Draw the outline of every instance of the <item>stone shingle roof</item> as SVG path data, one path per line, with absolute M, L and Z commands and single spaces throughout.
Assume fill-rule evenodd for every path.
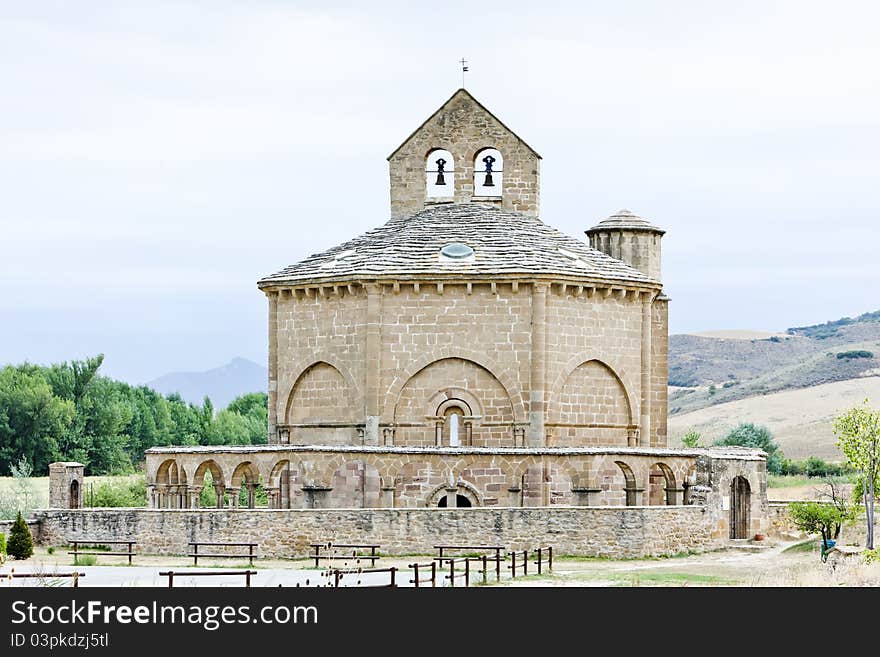
M 311 256 L 259 281 L 259 287 L 310 282 L 405 276 L 435 276 L 450 278 L 486 275 L 558 275 L 570 277 L 628 282 L 637 284 L 660 285 L 642 273 L 622 262 L 592 248 L 585 242 L 567 235 L 531 216 L 478 203 L 437 205 L 407 217 L 393 219 L 381 226 L 331 249 Z M 471 257 L 459 259 L 446 258 L 441 255 L 441 248 L 452 243 L 464 244 L 475 250 Z
M 637 230 L 655 232 L 662 234 L 665 232 L 645 219 L 637 215 L 626 209 L 621 209 L 614 214 L 603 220 L 588 230 L 587 233 L 598 231 L 614 229 L 620 229 Z

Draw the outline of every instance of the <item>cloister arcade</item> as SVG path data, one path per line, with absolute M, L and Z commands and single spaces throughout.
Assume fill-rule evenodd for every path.
M 267 508 L 383 508 L 475 506 L 527 507 L 532 506 L 646 506 L 687 504 L 688 488 L 695 483 L 695 456 L 672 450 L 630 450 L 625 452 L 593 448 L 540 450 L 491 450 L 475 448 L 338 448 L 323 450 L 315 447 L 269 446 L 249 450 L 221 448 L 154 448 L 147 453 L 148 502 L 152 508 L 198 508 L 204 505 L 203 489 L 212 487 L 216 508 L 258 507 L 258 488 L 264 489 Z

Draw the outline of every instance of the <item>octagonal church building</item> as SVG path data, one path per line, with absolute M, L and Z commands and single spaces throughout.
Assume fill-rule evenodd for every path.
M 196 508 L 205 480 L 217 489 L 218 506 L 236 507 L 243 487 L 251 507 L 258 482 L 267 492 L 270 509 L 437 507 L 626 506 L 694 504 L 694 490 L 755 493 L 765 484 L 758 457 L 731 458 L 719 469 L 701 451 L 667 449 L 667 299 L 661 276 L 661 228 L 625 209 L 586 228 L 584 238 L 566 235 L 540 220 L 540 154 L 461 88 L 390 155 L 390 218 L 384 225 L 260 279 L 257 285 L 268 300 L 268 445 L 254 446 L 153 448 L 147 452 L 148 505 L 160 508 Z M 739 522 L 744 536 L 757 526 L 762 496 L 741 497 L 731 526 Z

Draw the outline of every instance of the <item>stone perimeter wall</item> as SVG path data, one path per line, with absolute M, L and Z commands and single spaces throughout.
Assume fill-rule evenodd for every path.
M 723 546 L 726 540 L 715 531 L 716 520 L 709 508 L 697 506 L 672 506 L 664 507 L 514 508 L 426 509 L 243 510 L 161 510 L 139 509 L 51 510 L 38 512 L 43 545 L 61 545 L 75 538 L 131 538 L 139 543 L 136 550 L 148 553 L 187 554 L 189 540 L 228 542 L 255 541 L 261 544 L 260 555 L 267 557 L 307 556 L 310 543 L 328 542 L 380 543 L 382 553 L 394 554 L 430 553 L 435 544 L 497 544 L 520 550 L 552 545 L 558 554 L 615 557 L 661 556 L 686 551 L 703 551 Z

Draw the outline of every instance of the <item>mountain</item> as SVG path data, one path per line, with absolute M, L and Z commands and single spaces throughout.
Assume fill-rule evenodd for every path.
M 202 372 L 175 372 L 164 375 L 147 383 L 146 385 L 165 395 L 178 392 L 184 400 L 200 405 L 206 395 L 210 398 L 216 410 L 225 408 L 231 400 L 240 395 L 253 392 L 267 392 L 268 368 L 243 358 L 235 358 L 225 365 Z

